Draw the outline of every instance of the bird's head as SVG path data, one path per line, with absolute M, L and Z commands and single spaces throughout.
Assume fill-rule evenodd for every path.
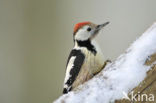
M 74 34 L 73 32 L 74 36 L 74 40 L 81 41 L 90 40 L 94 39 L 94 38 L 102 28 L 108 24 L 110 23 L 108 22 L 98 25 L 95 24 L 90 22 L 80 22 L 82 23 L 77 23 L 74 28 Z

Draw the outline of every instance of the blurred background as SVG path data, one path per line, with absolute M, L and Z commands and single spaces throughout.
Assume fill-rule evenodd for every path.
M 130 44 L 144 32 L 152 23 L 156 21 L 156 0 L 0 0 L 0 103 L 50 103 L 56 99 L 61 95 L 65 70 L 66 61 L 70 51 L 73 46 L 73 37 L 72 39 L 73 26 L 78 22 L 87 21 L 91 21 L 97 24 L 103 23 L 110 20 L 110 24 L 101 31 L 97 38 L 97 42 L 98 41 L 102 49 L 106 59 L 108 58 L 112 60 L 116 58 L 128 48 Z

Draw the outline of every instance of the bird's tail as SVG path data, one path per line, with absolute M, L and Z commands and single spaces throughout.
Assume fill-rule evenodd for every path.
M 66 87 L 68 88 L 63 88 L 63 94 L 66 94 L 71 91 L 72 88 L 70 87 Z

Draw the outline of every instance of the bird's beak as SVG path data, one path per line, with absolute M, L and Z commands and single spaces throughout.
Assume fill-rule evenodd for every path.
M 93 32 L 92 31 L 93 35 L 92 34 L 91 39 L 95 37 L 101 29 L 107 25 L 108 24 L 110 23 L 108 22 L 106 22 L 102 24 L 96 26 Z
M 105 22 L 105 23 L 98 25 L 95 27 L 95 30 L 93 34 L 95 35 L 104 27 L 108 24 L 109 24 L 109 22 Z
M 104 27 L 108 24 L 110 23 L 108 22 L 106 22 L 102 24 L 96 26 L 96 29 L 100 29 L 99 30 Z

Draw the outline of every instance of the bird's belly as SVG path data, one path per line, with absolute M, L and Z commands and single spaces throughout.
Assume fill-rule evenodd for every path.
M 100 54 L 96 54 L 96 55 L 95 57 L 92 53 L 88 53 L 85 58 L 85 60 L 77 77 L 72 86 L 72 88 L 74 88 L 81 84 L 82 84 L 86 81 L 92 78 L 94 75 L 95 74 L 101 70 L 103 66 L 104 62 L 104 61 L 101 55 Z
M 99 71 L 99 69 L 100 71 L 103 66 L 104 62 L 104 61 L 101 57 L 97 56 L 90 55 L 92 56 L 87 57 L 85 61 L 87 63 L 84 63 L 88 66 L 87 67 L 92 74 L 94 74 L 94 73 Z M 98 54 L 97 53 L 97 55 L 98 55 Z

